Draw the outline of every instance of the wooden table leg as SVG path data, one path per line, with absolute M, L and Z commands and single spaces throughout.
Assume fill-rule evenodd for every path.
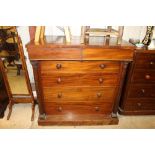
M 9 102 L 9 112 L 7 118 L 7 120 L 9 120 L 12 112 L 12 108 L 13 104 L 11 100 Z
M 32 105 L 32 112 L 31 121 L 34 121 L 35 107 L 35 102 L 33 100 Z

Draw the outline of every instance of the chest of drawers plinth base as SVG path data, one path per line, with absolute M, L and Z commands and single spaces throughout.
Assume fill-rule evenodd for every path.
M 69 125 L 73 126 L 86 125 L 111 125 L 118 124 L 118 119 L 117 117 L 113 118 L 111 116 L 103 115 L 92 115 L 94 114 L 86 115 L 75 115 L 67 114 L 65 115 L 48 115 L 45 120 L 44 118 L 43 120 L 39 118 L 38 123 L 38 124 L 43 126 L 50 125 L 63 125 L 61 126 Z

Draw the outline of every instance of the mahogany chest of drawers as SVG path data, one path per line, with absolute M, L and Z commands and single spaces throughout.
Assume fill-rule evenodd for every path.
M 57 42 L 53 39 L 45 38 L 47 39 L 37 44 L 32 41 L 27 45 L 29 55 L 33 68 L 38 99 L 40 115 L 38 121 L 39 125 L 88 125 L 111 124 L 117 124 L 118 122 L 117 114 L 119 101 L 120 101 L 121 92 L 128 65 L 133 59 L 134 47 L 129 44 L 116 45 L 115 41 L 108 45 L 102 40 L 102 42 L 93 41 L 93 44 L 80 44 L 80 39 L 74 41 L 70 44 L 66 44 L 62 41 Z
M 125 94 L 123 94 L 122 99 L 120 106 L 119 111 L 121 114 L 135 115 L 154 114 L 155 114 L 155 51 L 153 50 L 136 50 L 134 58 L 134 61 L 130 68 L 130 71 L 128 75 L 128 79 L 124 88 L 124 90 Z

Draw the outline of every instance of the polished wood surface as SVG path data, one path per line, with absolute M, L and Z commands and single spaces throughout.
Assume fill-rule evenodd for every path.
M 136 85 L 135 84 L 131 84 L 130 86 L 130 90 L 128 96 L 129 94 L 129 98 L 155 98 L 155 85 L 151 85 L 147 84 L 148 85 L 144 84 Z
M 90 42 L 86 42 L 83 44 L 80 43 L 80 37 L 78 36 L 73 36 L 71 42 L 72 43 L 69 43 L 65 42 L 65 37 L 63 36 L 45 36 L 45 38 L 40 40 L 38 43 L 34 42 L 34 39 L 32 39 L 27 45 L 26 44 L 27 48 L 31 48 L 36 47 L 34 48 L 41 47 L 59 48 L 70 47 L 74 48 L 85 47 L 89 47 L 94 48 L 92 47 L 103 48 L 111 48 L 128 49 L 135 49 L 135 47 L 130 43 L 126 41 L 122 40 L 121 44 L 119 44 L 117 43 L 117 39 L 112 37 L 111 38 L 101 37 L 96 37 L 90 36 L 89 41 Z
M 128 75 L 124 89 L 124 93 L 125 92 L 122 97 L 121 103 L 119 108 L 119 112 L 122 114 L 131 115 L 138 115 L 151 114 L 149 115 L 155 114 L 155 68 L 154 64 L 155 60 L 155 50 L 148 50 L 142 49 L 144 50 L 136 50 L 133 63 L 130 67 L 130 71 Z
M 103 102 L 99 103 L 95 102 L 96 103 L 92 102 L 74 102 L 76 101 L 71 102 L 67 102 L 63 101 L 65 102 L 60 103 L 62 102 L 44 102 L 46 103 L 45 110 L 46 114 L 50 115 L 52 114 L 57 115 L 55 114 L 60 115 L 66 115 L 70 114 L 74 116 L 74 115 L 83 114 L 109 114 L 109 116 L 112 112 L 113 106 L 112 108 L 112 103 L 108 102 Z
M 136 70 L 133 74 L 133 76 L 131 80 L 133 83 L 155 83 L 155 72 L 151 70 Z
M 91 86 L 89 85 L 94 86 L 115 86 L 119 84 L 118 74 L 112 73 L 114 74 L 106 73 L 90 73 L 86 74 L 82 73 L 60 73 L 52 75 L 52 72 L 51 74 L 47 74 L 47 72 L 45 76 L 42 75 L 41 77 L 43 86 L 48 87 L 57 87 L 74 86 L 82 86 L 80 85 Z M 49 76 L 50 75 L 52 76 Z
M 33 39 L 27 46 L 26 46 L 29 52 L 29 56 L 31 60 L 88 60 L 86 59 L 93 60 L 117 60 L 121 61 L 123 59 L 128 61 L 132 61 L 133 51 L 135 47 L 129 43 L 124 41 L 122 41 L 122 43 L 118 45 L 117 43 L 117 39 L 115 38 L 111 38 L 107 41 L 106 37 L 91 37 L 89 38 L 89 42 L 84 44 L 80 44 L 80 37 L 72 37 L 72 39 L 71 43 L 67 43 L 65 42 L 65 38 L 61 36 L 56 37 L 56 36 L 50 37 L 52 36 L 48 36 L 43 39 L 39 41 L 41 42 L 35 43 Z M 115 57 L 112 56 L 115 55 Z
M 143 54 L 139 53 L 137 53 L 137 54 L 136 58 L 137 56 L 136 67 L 138 69 L 145 69 L 143 68 L 148 69 L 155 69 L 155 55 L 150 53 Z
M 86 73 L 84 72 L 91 73 L 119 73 L 120 69 L 120 63 L 115 61 L 41 61 L 40 64 L 41 70 L 41 74 L 44 75 L 48 74 L 49 75 L 55 73 L 55 74 L 60 73 Z
M 128 64 L 133 60 L 134 47 L 128 43 L 122 41 L 122 44 L 118 45 L 116 40 L 112 38 L 107 41 L 104 37 L 90 37 L 89 42 L 80 45 L 80 37 L 73 37 L 72 43 L 65 43 L 64 37 L 45 37 L 44 39 L 37 43 L 33 40 L 28 44 L 26 45 L 33 68 L 38 99 L 39 107 L 39 113 L 40 113 L 38 121 L 39 125 L 82 125 L 113 124 L 118 123 L 117 112 L 126 73 Z
M 48 88 L 50 87 L 43 88 L 44 101 L 47 102 L 53 101 L 56 102 L 73 101 L 94 101 L 98 102 L 103 101 L 113 101 L 115 90 L 117 88 L 113 87 L 109 87 L 111 88 L 105 87 L 107 88 L 93 87 L 75 87 L 69 87 L 65 86 L 68 88 L 61 87 L 63 88 L 54 87 Z
M 42 119 L 42 117 L 39 117 L 39 121 L 38 119 L 39 124 L 43 126 L 52 125 L 64 125 L 62 126 L 66 125 L 68 126 L 69 125 L 73 126 L 88 125 L 103 125 L 107 124 L 109 125 L 118 124 L 118 119 L 117 117 L 113 118 L 112 117 L 108 115 L 96 114 L 85 114 L 81 115 L 80 114 L 76 115 L 73 115 L 75 116 L 69 115 L 70 116 L 66 115 L 48 115 L 47 114 L 46 119 Z

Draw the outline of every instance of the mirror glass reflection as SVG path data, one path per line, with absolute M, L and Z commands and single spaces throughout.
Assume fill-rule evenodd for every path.
M 17 34 L 16 29 L 13 28 L 15 27 L 1 26 L 0 27 L 0 56 L 2 59 L 6 75 L 7 75 L 7 77 L 11 91 L 12 94 L 29 94 L 28 91 L 27 87 L 25 74 L 22 66 L 22 62 L 20 58 L 20 54 L 18 49 L 17 38 Z

